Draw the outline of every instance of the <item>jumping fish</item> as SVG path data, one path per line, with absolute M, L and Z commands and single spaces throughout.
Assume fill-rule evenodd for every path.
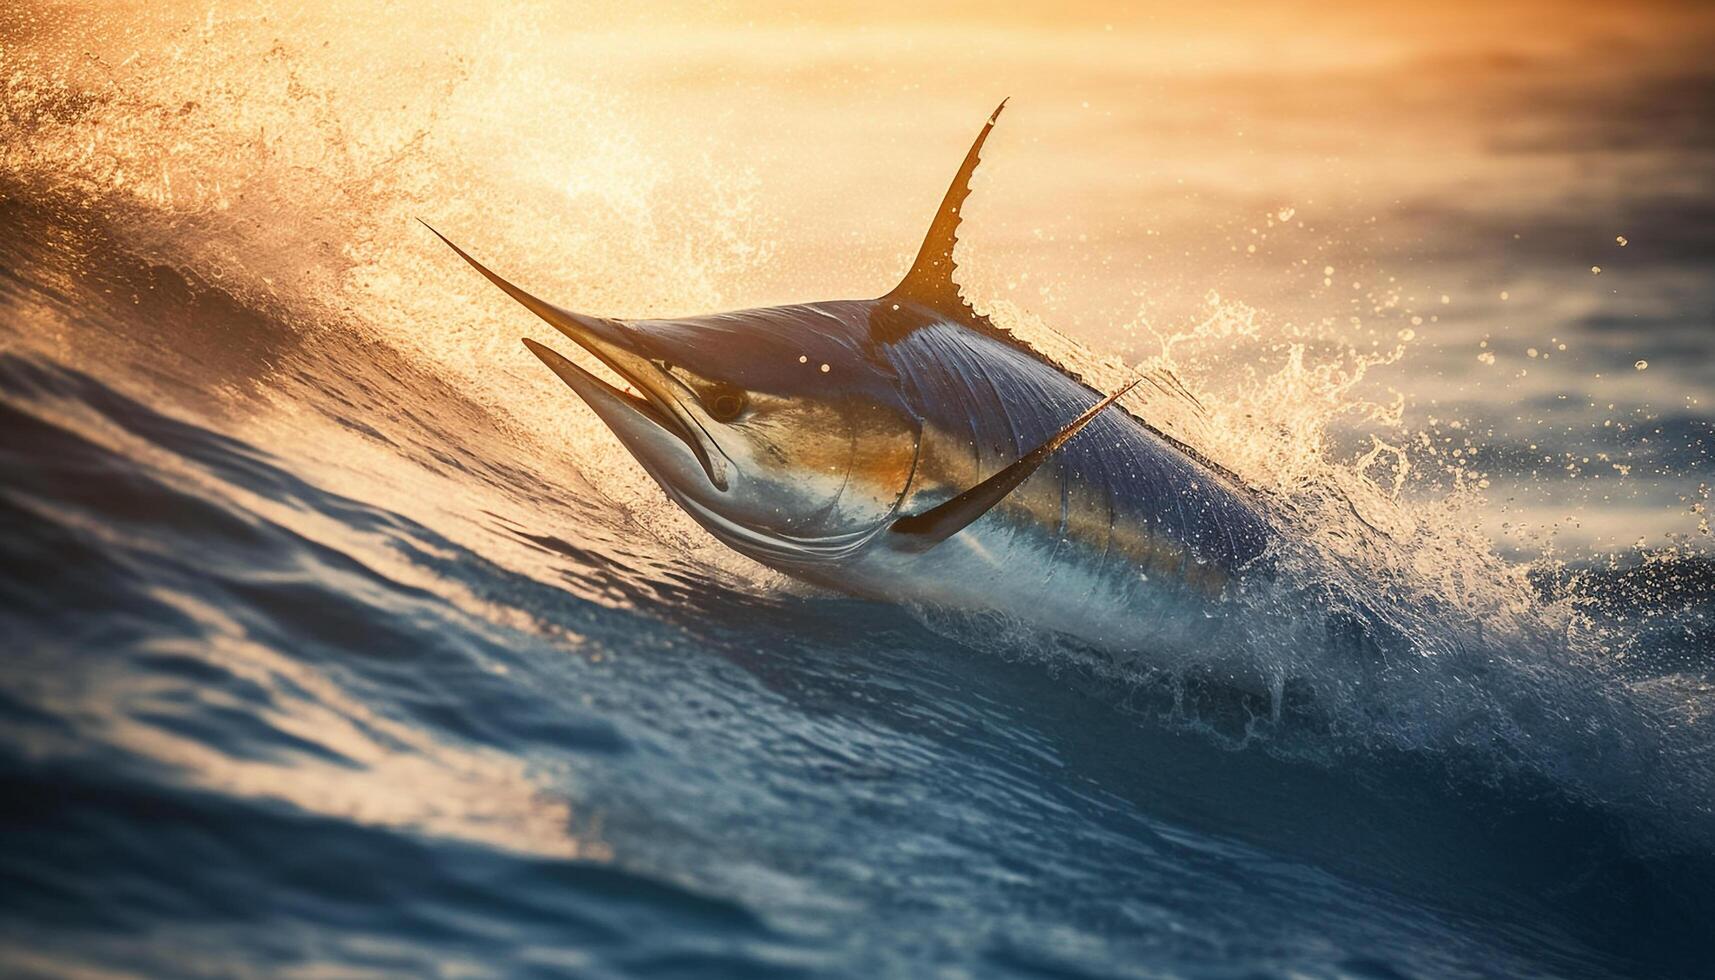
M 635 393 L 610 385 L 553 350 L 528 338 L 523 343 L 599 416 L 671 499 L 725 545 L 789 575 L 851 594 L 904 603 L 1000 614 L 1111 649 L 1185 650 L 1207 642 L 1245 576 L 1261 565 L 1272 535 L 1261 506 L 1232 475 L 1114 403 L 1130 386 L 1105 396 L 972 308 L 955 283 L 954 248 L 970 181 L 1004 101 L 976 135 L 904 280 L 880 298 L 819 302 L 674 319 L 623 320 L 575 313 L 543 301 L 504 279 L 435 232 L 479 273 L 622 377 Z

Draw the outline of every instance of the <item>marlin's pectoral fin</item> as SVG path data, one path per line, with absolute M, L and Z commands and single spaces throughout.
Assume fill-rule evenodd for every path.
M 889 530 L 904 537 L 903 543 L 910 550 L 925 551 L 962 530 L 992 508 L 1023 482 L 1055 452 L 1076 435 L 1098 415 L 1139 383 L 1138 378 L 1096 404 L 1032 451 L 973 487 L 922 513 L 896 519 Z

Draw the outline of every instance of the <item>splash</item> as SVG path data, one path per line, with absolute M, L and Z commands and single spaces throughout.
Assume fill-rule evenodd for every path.
M 1186 326 L 1160 330 L 1142 318 L 1134 327 L 1156 350 L 1136 363 L 1095 355 L 1010 303 L 995 303 L 994 318 L 1103 388 L 1140 374 L 1152 379 L 1126 407 L 1226 466 L 1260 497 L 1280 530 L 1275 581 L 1243 596 L 1263 626 L 1227 650 L 1204 651 L 1195 662 L 1127 661 L 1034 634 L 1021 622 L 922 609 L 931 627 L 1003 655 L 1055 661 L 1123 683 L 1139 709 L 1208 732 L 1235 748 L 1253 744 L 1299 757 L 1325 758 L 1361 747 L 1431 754 L 1484 780 L 1547 778 L 1565 791 L 1639 818 L 1670 849 L 1682 835 L 1702 841 L 1711 830 L 1707 788 L 1715 784 L 1715 717 L 1708 687 L 1692 672 L 1638 676 L 1631 668 L 1640 653 L 1639 633 L 1596 614 L 1600 594 L 1554 556 L 1527 563 L 1500 556 L 1478 522 L 1490 484 L 1469 438 L 1451 447 L 1435 424 L 1413 429 L 1405 397 L 1387 388 L 1384 400 L 1365 395 L 1377 375 L 1408 362 L 1413 333 L 1400 330 L 1391 345 L 1361 347 L 1353 338 L 1375 333 L 1355 318 L 1338 328 L 1329 320 L 1307 327 L 1278 322 L 1242 302 L 1210 293 L 1207 316 Z M 1265 679 L 1265 698 L 1212 694 L 1224 681 L 1258 673 Z M 1364 649 L 1330 639 L 1329 619 L 1366 638 Z M 1674 799 L 1671 817 L 1662 821 L 1661 799 Z M 1543 580 L 1570 583 L 1545 591 Z

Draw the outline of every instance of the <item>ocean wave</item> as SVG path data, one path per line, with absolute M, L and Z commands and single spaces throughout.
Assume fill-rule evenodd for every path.
M 567 286 L 569 303 L 635 312 L 712 308 L 767 270 L 774 248 L 749 175 L 649 154 L 623 99 L 518 63 L 532 23 L 484 20 L 466 60 L 387 81 L 385 112 L 344 93 L 371 66 L 327 63 L 275 23 L 212 17 L 177 61 L 155 47 L 140 56 L 153 74 L 64 79 L 42 50 L 7 48 L 5 169 L 0 175 L 0 618 L 16 651 L 0 669 L 0 777 L 5 783 L 1 954 L 28 973 L 116 967 L 154 973 L 311 972 L 905 973 L 930 961 L 1001 973 L 1118 972 L 1139 961 L 1193 973 L 1232 962 L 1345 976 L 1419 972 L 1686 973 L 1707 964 L 1702 924 L 1715 906 L 1715 709 L 1708 558 L 1692 548 L 1513 560 L 1475 526 L 1488 480 L 1531 474 L 1533 436 L 1470 439 L 1463 408 L 1416 430 L 1372 383 L 1413 354 L 1399 333 L 1365 346 L 1329 324 L 1288 325 L 1212 293 L 1201 320 L 1158 332 L 1143 359 L 1097 355 L 1004 299 L 983 307 L 1099 385 L 1149 371 L 1135 409 L 1247 477 L 1285 531 L 1276 583 L 1246 597 L 1256 631 L 1178 663 L 1043 635 L 1006 616 L 881 606 L 797 586 L 721 550 L 667 504 L 605 432 L 516 349 L 511 310 L 460 278 L 408 219 L 423 212 L 459 223 L 519 277 Z M 1635 465 L 1683 470 L 1703 456 L 1697 415 L 1664 414 Z M 523 118 L 560 118 L 511 158 L 480 152 Z M 391 38 L 362 38 L 397 61 Z

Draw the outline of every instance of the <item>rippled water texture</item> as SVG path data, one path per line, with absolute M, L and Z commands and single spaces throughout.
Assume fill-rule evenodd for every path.
M 1715 94 L 1709 17 L 1694 7 L 1539 4 L 1479 9 L 1253 6 L 1214 12 L 877 7 L 786 17 L 750 6 L 300 10 L 255 6 L 25 4 L 0 11 L 0 918 L 0 971 L 9 976 L 1708 976 L 1715 948 L 1715 582 L 1706 519 L 1715 374 Z M 543 295 L 596 314 L 667 314 L 880 293 L 899 275 L 973 130 L 1001 95 L 1014 96 L 977 179 L 960 262 L 976 305 L 1106 385 L 1146 368 L 1173 380 L 1127 403 L 1257 486 L 1288 536 L 1274 558 L 1289 580 L 1247 644 L 1154 668 L 1030 633 L 1011 620 L 865 603 L 796 586 L 721 549 L 671 508 L 592 416 L 516 343 L 537 326 L 410 221 L 425 216 Z M 1391 642 L 1358 660 L 1309 642 L 1299 624 L 1328 607 L 1355 609 Z M 1265 695 L 1226 687 L 1233 665 L 1273 681 Z

